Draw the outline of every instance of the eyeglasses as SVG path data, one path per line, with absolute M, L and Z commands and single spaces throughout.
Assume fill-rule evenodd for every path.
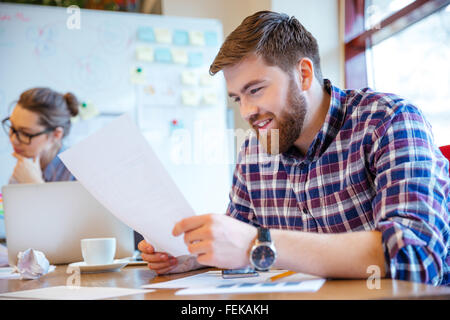
M 10 137 L 14 134 L 15 134 L 19 142 L 27 145 L 31 144 L 32 138 L 50 132 L 54 130 L 54 128 L 50 128 L 38 133 L 33 134 L 29 134 L 15 129 L 12 125 L 10 121 L 9 117 L 8 117 L 3 120 L 2 121 L 2 126 L 6 134 Z

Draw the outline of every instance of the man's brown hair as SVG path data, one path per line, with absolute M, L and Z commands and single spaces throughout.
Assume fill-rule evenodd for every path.
M 276 65 L 284 71 L 290 73 L 292 69 L 302 58 L 306 57 L 312 60 L 313 62 L 315 76 L 322 87 L 323 81 L 321 72 L 319 51 L 317 41 L 310 32 L 306 30 L 302 24 L 294 17 L 290 17 L 285 14 L 268 11 L 260 11 L 244 19 L 242 23 L 227 37 L 215 59 L 210 67 L 210 74 L 213 75 L 220 71 L 225 67 L 235 65 L 251 53 L 261 56 L 268 65 Z

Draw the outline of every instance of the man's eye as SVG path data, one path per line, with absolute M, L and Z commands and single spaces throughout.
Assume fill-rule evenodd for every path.
M 238 103 L 240 100 L 239 96 L 238 98 L 237 96 L 235 99 L 234 97 L 234 102 Z
M 256 93 L 261 89 L 263 88 L 261 87 L 253 89 L 250 90 L 251 95 L 252 94 L 255 94 Z

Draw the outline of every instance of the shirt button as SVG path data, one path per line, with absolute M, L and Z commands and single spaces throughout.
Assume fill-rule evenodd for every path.
M 308 212 L 307 208 L 303 208 L 303 213 L 308 214 L 309 214 L 309 210 Z

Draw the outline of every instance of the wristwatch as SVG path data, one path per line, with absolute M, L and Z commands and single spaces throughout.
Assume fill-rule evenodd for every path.
M 273 242 L 271 238 L 269 229 L 260 227 L 258 227 L 257 232 L 258 232 L 257 239 L 250 252 L 250 262 L 254 268 L 260 271 L 268 271 L 274 263 L 276 259 L 276 250 Z

